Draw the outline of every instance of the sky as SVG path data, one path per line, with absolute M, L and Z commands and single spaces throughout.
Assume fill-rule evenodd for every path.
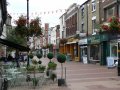
M 44 27 L 44 23 L 49 23 L 51 28 L 52 27 L 53 27 L 57 25 L 58 23 L 59 25 L 59 19 L 61 15 L 65 12 L 65 9 L 69 9 L 68 8 L 71 4 L 76 3 L 80 5 L 87 0 L 29 0 L 29 15 L 30 19 L 33 19 L 37 17 L 41 18 L 42 27 L 43 25 Z M 17 20 L 20 15 L 25 15 L 26 17 L 27 7 L 27 0 L 7 0 L 8 4 L 7 8 L 8 12 L 12 17 L 12 23 L 14 26 L 14 21 Z

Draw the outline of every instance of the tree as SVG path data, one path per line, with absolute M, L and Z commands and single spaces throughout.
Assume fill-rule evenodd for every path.
M 61 79 L 58 79 L 58 86 L 62 86 L 60 85 L 65 84 L 65 80 L 63 78 L 63 64 L 66 60 L 66 56 L 63 54 L 58 54 L 57 59 L 60 64 L 61 62 Z
M 15 31 L 16 34 L 22 36 L 20 37 L 26 38 L 27 41 L 29 41 L 29 37 L 36 37 L 42 35 L 42 30 L 40 26 L 40 21 L 38 17 L 34 19 L 31 20 L 29 24 L 29 21 L 26 20 L 28 19 L 24 16 L 22 15 L 18 18 L 19 19 L 15 21 L 16 26 Z M 29 57 L 28 59 L 27 66 L 29 66 Z M 27 43 L 26 44 L 27 46 Z
M 18 19 L 18 20 L 15 21 L 16 26 L 17 25 L 15 29 L 16 34 L 21 36 L 22 37 L 36 37 L 42 35 L 42 30 L 40 26 L 40 19 L 38 17 L 34 19 L 31 20 L 27 28 L 27 22 L 28 22 L 25 16 L 21 15 Z
M 47 56 L 50 60 L 51 63 L 51 59 L 53 58 L 53 53 L 51 52 L 50 51 L 47 55 Z
M 58 54 L 57 59 L 60 64 L 61 62 L 61 80 L 63 77 L 63 64 L 66 60 L 66 56 L 63 54 Z
M 6 40 L 7 39 L 9 41 L 19 44 L 23 46 L 26 46 L 26 41 L 25 37 L 21 37 L 20 35 L 15 34 L 15 29 L 10 29 L 12 30 L 8 33 L 7 34 Z

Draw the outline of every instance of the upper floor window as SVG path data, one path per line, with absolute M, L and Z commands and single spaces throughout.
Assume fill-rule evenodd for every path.
M 81 11 L 81 15 L 83 18 L 84 14 L 84 8 L 82 8 Z
M 113 8 L 106 9 L 106 19 L 107 19 L 115 15 L 115 7 L 111 7 Z
M 64 31 L 62 31 L 62 38 L 64 38 Z
M 95 32 L 95 31 L 96 19 L 93 19 L 92 22 L 92 28 L 94 34 Z
M 84 24 L 85 23 L 81 24 L 81 31 L 83 34 L 84 30 Z
M 95 11 L 96 9 L 96 5 L 95 0 L 92 2 L 92 11 Z
M 0 5 L 0 24 L 2 20 L 2 15 L 1 4 Z

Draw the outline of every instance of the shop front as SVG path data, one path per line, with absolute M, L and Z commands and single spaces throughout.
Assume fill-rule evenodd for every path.
M 98 61 L 100 64 L 101 65 L 106 65 L 107 61 L 106 59 L 109 55 L 109 45 L 108 34 L 104 34 L 100 35 L 95 35 L 88 38 L 88 44 L 89 48 L 88 49 L 88 53 L 89 57 L 88 58 L 90 59 L 88 59 L 90 63 L 92 61 L 97 63 Z
M 80 55 L 79 59 L 80 57 L 80 62 L 87 63 L 87 38 L 86 38 L 79 40 L 79 44 L 78 42 L 80 50 L 80 51 L 79 55 L 80 53 L 79 57 Z
M 69 57 L 70 55 L 71 60 L 78 61 L 79 61 L 78 54 L 78 39 L 71 38 L 69 39 L 68 40 L 68 41 L 65 46 L 66 46 L 66 53 Z
M 92 63 L 94 62 L 97 63 L 95 62 L 100 62 L 101 58 L 101 50 L 100 39 L 100 35 L 91 35 L 93 36 L 89 36 L 87 40 L 88 40 L 88 62 Z
M 116 61 L 117 63 L 118 61 L 120 48 L 119 42 L 120 44 L 120 35 L 118 34 L 109 34 L 109 41 L 110 39 L 109 48 L 109 57 L 112 57 L 114 60 L 114 65 Z

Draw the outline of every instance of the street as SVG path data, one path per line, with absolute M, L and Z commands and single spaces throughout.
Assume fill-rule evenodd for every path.
M 98 64 L 84 64 L 79 62 L 71 61 L 70 61 L 68 62 L 63 63 L 64 71 L 64 75 L 63 75 L 64 77 L 63 78 L 65 78 L 65 67 L 66 69 L 66 85 L 62 86 L 58 86 L 57 80 L 55 82 L 51 81 L 47 84 L 46 84 L 41 87 L 40 85 L 36 86 L 36 88 L 32 88 L 34 87 L 29 85 L 24 85 L 16 87 L 13 87 L 8 90 L 120 90 L 120 77 L 118 76 L 117 75 L 117 68 L 108 69 L 106 66 L 101 66 Z M 61 64 L 54 58 L 51 60 L 57 63 L 57 69 L 55 71 L 57 74 L 57 79 L 58 79 L 61 78 Z M 49 61 L 49 59 L 47 58 L 41 58 L 42 64 L 43 65 L 47 65 Z
M 108 69 L 107 66 L 101 66 L 98 64 L 84 64 L 79 62 L 69 61 L 71 62 L 66 62 L 62 65 L 65 67 L 66 67 L 66 78 L 67 86 L 58 87 L 57 84 L 46 86 L 47 87 L 43 89 L 45 90 L 120 90 L 120 77 L 118 76 L 117 75 L 117 68 Z M 59 79 L 61 76 L 61 65 L 60 63 L 56 63 L 58 64 L 57 69 L 57 75 Z M 55 58 L 54 61 L 56 61 Z M 45 63 L 45 58 L 44 61 Z

